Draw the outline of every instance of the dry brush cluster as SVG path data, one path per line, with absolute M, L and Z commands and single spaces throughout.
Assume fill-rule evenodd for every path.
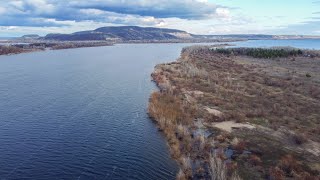
M 320 133 L 320 125 L 318 121 L 320 118 L 319 108 L 320 110 L 320 84 L 308 80 L 305 76 L 299 77 L 293 76 L 289 77 L 285 77 L 270 75 L 264 72 L 255 71 L 257 65 L 245 65 L 238 63 L 231 57 L 226 56 L 207 49 L 197 49 L 188 53 L 188 62 L 192 64 L 200 69 L 205 70 L 209 73 L 202 76 L 202 78 L 193 78 L 189 80 L 177 83 L 189 88 L 199 90 L 206 93 L 211 96 L 200 99 L 201 103 L 222 109 L 226 114 L 225 118 L 240 121 L 256 122 L 274 128 L 278 128 L 285 126 L 299 134 L 298 136 L 306 136 L 314 140 L 319 141 Z M 304 138 L 297 138 L 297 143 L 301 143 Z
M 176 179 L 209 179 L 240 179 L 236 172 L 239 166 L 250 167 L 254 171 L 272 179 L 296 177 L 313 179 L 315 174 L 311 175 L 299 162 L 296 167 L 286 170 L 283 157 L 291 156 L 284 154 L 278 158 L 278 156 L 266 163 L 266 157 L 261 149 L 238 162 L 225 163 L 224 149 L 228 143 L 241 158 L 244 152 L 250 149 L 252 143 L 242 140 L 233 142 L 234 134 L 218 133 L 213 137 L 206 137 L 202 135 L 195 135 L 196 128 L 195 123 L 197 119 L 204 119 L 208 123 L 230 120 L 238 122 L 248 122 L 276 130 L 283 128 L 289 129 L 292 133 L 287 137 L 298 146 L 302 146 L 310 140 L 319 141 L 320 129 L 319 121 L 320 115 L 317 109 L 320 109 L 320 85 L 301 77 L 294 76 L 290 77 L 272 76 L 266 72 L 256 71 L 258 65 L 237 63 L 234 56 L 212 51 L 209 47 L 196 46 L 191 48 L 186 48 L 182 50 L 181 58 L 176 62 L 156 66 L 155 71 L 151 76 L 160 88 L 160 92 L 155 92 L 151 95 L 149 107 L 149 115 L 158 123 L 159 127 L 167 137 L 173 158 L 177 159 L 181 167 Z M 221 112 L 221 116 L 211 114 L 203 107 L 213 107 Z M 217 148 L 222 151 L 217 153 Z M 280 146 L 276 148 L 282 150 Z
M 239 179 L 239 176 L 230 171 L 223 161 L 219 158 L 215 152 L 213 139 L 206 138 L 203 134 L 197 134 L 195 133 L 197 129 L 194 125 L 194 121 L 199 116 L 199 106 L 190 99 L 180 92 L 181 88 L 176 86 L 170 76 L 166 76 L 170 73 L 177 73 L 187 79 L 191 79 L 201 77 L 208 76 L 208 72 L 203 69 L 195 66 L 189 63 L 182 63 L 182 67 L 178 69 L 175 68 L 175 63 L 158 65 L 154 74 L 153 72 L 153 78 L 162 91 L 152 93 L 149 104 L 148 110 L 150 117 L 156 121 L 159 128 L 165 135 L 167 137 L 172 156 L 179 162 L 181 168 L 177 176 L 177 179 L 217 179 L 215 174 L 218 172 L 226 179 Z M 212 166 L 219 165 L 219 170 Z M 215 172 L 212 172 L 214 168 Z
M 22 48 L 20 48 L 13 46 L 0 46 L 0 55 L 15 54 L 16 54 L 20 53 L 25 52 Z

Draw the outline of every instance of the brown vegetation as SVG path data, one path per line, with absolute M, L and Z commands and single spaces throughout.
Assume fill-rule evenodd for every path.
M 20 48 L 15 46 L 0 46 L 0 55 L 6 55 L 13 54 L 17 54 L 25 52 L 29 52 L 28 51 L 23 49 L 24 48 Z
M 104 46 L 108 46 L 113 45 L 109 42 L 101 41 L 102 42 L 98 41 L 97 42 L 93 41 L 94 42 L 66 42 L 56 43 L 51 46 L 51 49 L 55 50 L 64 49 L 80 48 L 87 47 L 93 47 Z
M 103 41 L 94 41 L 90 42 L 90 41 L 79 42 L 75 41 L 76 42 L 60 42 L 56 43 L 46 42 L 39 43 L 23 44 L 15 44 L 4 46 L 0 46 L 0 55 L 3 55 L 18 54 L 27 52 L 40 51 L 47 49 L 45 48 L 54 50 L 65 49 L 76 48 L 89 47 L 108 46 L 113 45 L 109 42 Z
M 320 112 L 320 60 L 317 55 L 318 51 L 288 51 L 289 55 L 294 53 L 294 61 L 290 58 L 281 58 L 259 59 L 246 56 L 222 53 L 216 51 L 210 47 L 196 47 L 186 48 L 182 51 L 181 59 L 173 63 L 157 65 L 152 76 L 161 91 L 153 93 L 150 98 L 149 111 L 150 116 L 155 120 L 168 139 L 172 154 L 178 161 L 182 167 L 178 177 L 188 179 L 214 178 L 214 174 L 228 179 L 236 177 L 234 173 L 238 172 L 245 179 L 263 179 L 267 176 L 271 179 L 282 179 L 303 177 L 314 178 L 319 177 L 320 145 Z M 216 128 L 212 123 L 218 123 L 223 121 L 233 121 L 239 123 L 250 123 L 255 129 L 245 129 L 248 125 L 238 126 L 230 133 Z M 189 157 L 193 168 L 187 168 L 184 157 Z M 259 53 L 285 53 L 282 51 L 269 51 L 259 50 Z M 230 147 L 234 151 L 231 157 L 224 152 Z M 222 167 L 220 172 L 211 172 L 220 168 L 209 169 L 212 165 Z M 306 72 L 313 75 L 306 78 Z M 292 154 L 295 158 L 291 158 L 288 154 Z M 204 136 L 204 132 L 211 134 Z M 312 57 L 307 56 L 308 52 Z M 211 153 L 216 151 L 220 153 Z

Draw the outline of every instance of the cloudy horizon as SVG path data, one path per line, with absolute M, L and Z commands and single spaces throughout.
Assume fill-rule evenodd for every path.
M 89 30 L 104 26 L 124 26 L 128 25 L 133 26 L 154 27 L 180 29 L 195 34 L 263 34 L 286 35 L 320 35 L 320 1 L 314 0 L 284 0 L 280 2 L 275 0 L 253 3 L 252 0 L 243 0 L 239 1 L 231 0 L 156 0 L 152 1 L 142 0 L 90 0 L 86 1 L 76 0 L 65 1 L 61 0 L 0 0 L 0 37 L 11 37 L 20 36 L 26 34 L 35 34 L 44 35 L 50 33 L 70 33 L 78 31 Z

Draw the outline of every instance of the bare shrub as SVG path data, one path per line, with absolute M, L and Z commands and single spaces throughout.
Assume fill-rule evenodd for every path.
M 235 180 L 241 180 L 240 176 L 238 175 L 236 171 L 232 173 L 231 177 L 229 176 L 228 178 L 228 171 L 226 166 L 223 161 L 214 154 L 211 154 L 209 158 L 209 171 L 211 178 L 211 180 L 228 180 L 226 179 Z
M 307 139 L 305 135 L 303 134 L 299 134 L 295 133 L 292 137 L 294 141 L 297 145 L 301 145 L 307 142 Z
M 269 172 L 270 180 L 283 180 L 285 179 L 285 175 L 284 173 L 281 169 L 277 167 L 272 167 L 274 168 L 270 168 Z
M 239 141 L 238 144 L 237 143 L 234 147 L 234 149 L 240 153 L 241 153 L 245 150 L 246 146 L 246 142 L 244 141 Z
M 180 108 L 180 101 L 175 97 L 171 95 L 167 94 L 161 94 L 158 92 L 153 92 L 151 96 L 148 111 L 149 115 L 159 122 L 160 119 L 162 126 L 162 128 L 166 129 L 168 123 L 166 122 L 170 121 L 172 125 L 173 124 L 177 124 L 178 121 L 181 120 L 181 117 L 184 117 L 182 112 Z
M 242 180 L 242 177 L 241 179 L 237 172 L 234 172 L 231 177 L 230 180 Z
M 231 120 L 235 120 L 235 122 L 240 123 L 246 122 L 245 121 L 246 119 L 246 115 L 244 113 L 236 111 L 233 111 L 229 113 L 227 118 Z
M 227 180 L 227 175 L 226 168 L 222 160 L 218 158 L 214 155 L 210 155 L 209 160 L 209 170 L 211 178 L 211 180 Z
M 186 174 L 184 173 L 182 169 L 180 169 L 177 175 L 176 179 L 179 180 L 187 180 Z
M 279 163 L 279 168 L 285 172 L 285 173 L 290 175 L 291 174 L 295 171 L 298 172 L 301 170 L 297 161 L 292 155 L 287 155 L 283 157 L 282 157 Z
M 192 64 L 188 62 L 183 62 L 182 65 L 182 73 L 187 77 L 192 78 L 197 77 L 202 78 L 206 78 L 208 77 L 208 73 L 205 69 L 201 69 Z
M 169 141 L 170 145 L 170 150 L 172 157 L 176 159 L 180 157 L 181 156 L 180 143 L 180 142 L 176 140 L 172 140 L 170 143 Z
M 249 159 L 249 161 L 252 165 L 257 166 L 262 164 L 262 160 L 260 159 L 261 158 L 256 155 L 251 155 Z
M 192 177 L 192 171 L 191 160 L 189 156 L 187 157 L 182 157 L 181 160 L 182 169 L 184 173 L 187 177 Z
M 202 151 L 204 149 L 205 145 L 205 138 L 203 134 L 202 134 L 198 137 L 199 141 L 199 149 Z
M 14 46 L 0 46 L 0 55 L 13 54 L 21 53 L 24 52 L 23 48 L 19 48 Z
M 313 57 L 320 57 L 320 51 L 318 50 L 304 50 L 304 54 L 303 52 L 304 56 L 315 58 Z
M 187 127 L 181 124 L 180 123 L 177 127 L 177 131 L 176 129 L 179 140 L 180 139 L 181 139 L 186 136 L 189 136 L 190 135 L 189 131 Z

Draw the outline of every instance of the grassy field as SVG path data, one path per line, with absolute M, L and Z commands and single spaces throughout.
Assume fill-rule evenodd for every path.
M 177 177 L 179 179 L 241 179 L 318 179 L 320 170 L 320 58 L 318 51 L 301 50 L 289 48 L 257 49 L 253 48 L 226 49 L 196 46 L 183 49 L 180 59 L 173 63 L 157 65 L 152 77 L 162 91 L 153 93 L 150 99 L 149 114 L 158 124 L 160 129 L 167 136 L 172 155 L 181 165 L 181 169 Z

